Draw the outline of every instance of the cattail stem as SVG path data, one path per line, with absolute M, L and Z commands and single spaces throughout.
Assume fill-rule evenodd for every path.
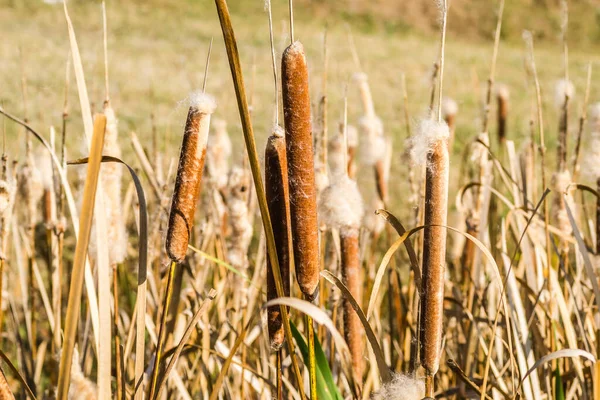
M 315 342 L 314 325 L 312 317 L 306 313 L 306 326 L 308 342 L 309 360 L 309 374 L 310 392 L 310 396 L 311 400 L 315 400 L 318 399 L 317 390 L 316 364 L 315 347 Z
M 163 344 L 166 333 L 166 329 L 169 306 L 171 302 L 173 294 L 173 283 L 178 265 L 176 261 L 172 261 L 169 268 L 164 300 L 162 307 L 162 313 L 157 341 L 156 353 L 155 356 L 150 385 L 150 394 L 148 398 L 152 400 L 154 399 L 154 395 L 157 389 L 157 385 L 160 368 L 160 364 L 162 360 Z
M 342 276 L 344 283 L 354 298 L 360 302 L 360 295 L 362 283 L 360 277 L 359 236 L 359 230 L 355 228 L 344 228 L 340 233 L 341 257 Z M 352 356 L 352 365 L 355 376 L 360 380 L 363 374 L 363 353 L 364 347 L 362 338 L 363 336 L 363 328 L 359 318 L 349 301 L 344 300 L 344 335 Z
M 596 202 L 596 251 L 596 255 L 600 255 L 600 197 L 597 197 Z M 600 178 L 598 178 L 597 181 L 597 190 L 599 194 L 600 192 Z

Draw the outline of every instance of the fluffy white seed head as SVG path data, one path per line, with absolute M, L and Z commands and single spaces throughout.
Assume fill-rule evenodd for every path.
M 569 190 L 569 185 L 571 184 L 572 180 L 570 172 L 568 170 L 560 173 L 555 173 L 552 178 L 552 186 L 555 192 L 561 196 Z
M 347 125 L 346 131 L 347 137 L 347 144 L 348 148 L 353 148 L 357 146 L 359 141 L 358 138 L 358 131 L 356 127 L 352 125 Z
M 411 157 L 414 163 L 418 165 L 422 165 L 426 164 L 428 155 L 432 150 L 435 144 L 442 140 L 447 140 L 450 134 L 448 125 L 444 122 L 438 122 L 434 120 L 425 118 L 419 121 L 415 134 L 409 140 L 409 144 Z
M 556 82 L 555 89 L 555 106 L 560 109 L 564 104 L 567 96 L 571 101 L 575 94 L 575 88 L 572 82 L 562 79 Z
M 340 133 L 331 138 L 328 145 L 328 157 L 331 176 L 335 177 L 346 173 L 346 159 L 344 153 L 344 148 L 343 137 Z
M 333 181 L 322 193 L 319 202 L 319 213 L 322 220 L 329 226 L 339 229 L 341 234 L 350 229 L 359 229 L 363 214 L 363 204 L 361 195 L 356 182 L 345 175 L 342 175 Z
M 369 166 L 374 165 L 384 157 L 386 144 L 383 132 L 383 125 L 380 119 L 375 116 L 371 117 L 367 116 L 362 116 L 359 121 L 360 135 L 360 142 L 361 146 L 360 151 L 360 158 L 362 163 Z
M 425 390 L 425 386 L 423 381 L 414 377 L 402 374 L 394 374 L 393 378 L 390 382 L 383 385 L 380 390 L 374 393 L 371 398 L 373 400 L 419 400 L 423 398 Z
M 592 104 L 589 108 L 588 115 L 588 127 L 592 134 L 600 135 L 600 102 Z
M 457 114 L 458 110 L 458 105 L 454 99 L 448 97 L 444 97 L 442 100 L 442 114 L 444 119 L 445 119 L 450 116 L 454 116 Z
M 215 110 L 217 105 L 214 97 L 208 94 L 198 91 L 190 94 L 189 99 L 189 106 L 193 108 L 197 112 L 205 114 L 212 114 Z
M 508 101 L 510 97 L 510 92 L 508 86 L 504 84 L 497 84 L 495 89 L 497 97 L 502 99 L 506 101 Z

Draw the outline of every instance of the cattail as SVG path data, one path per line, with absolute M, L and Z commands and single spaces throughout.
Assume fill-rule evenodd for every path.
M 287 163 L 284 133 L 282 128 L 276 126 L 273 133 L 268 139 L 265 154 L 265 189 L 274 235 L 284 292 L 284 296 L 289 296 L 290 290 L 290 216 Z M 284 334 L 282 317 L 279 306 L 273 306 L 268 308 L 268 329 L 271 348 L 275 350 L 280 349 L 284 341 Z M 271 300 L 278 297 L 271 263 L 267 256 L 267 299 Z
M 19 183 L 19 193 L 26 203 L 29 216 L 29 221 L 32 226 L 35 224 L 39 213 L 38 205 L 42 198 L 44 191 L 43 175 L 36 163 L 35 156 L 31 153 L 25 158 L 27 159 L 19 171 L 17 180 Z
M 286 138 L 289 181 L 291 225 L 293 238 L 294 261 L 298 283 L 303 294 L 311 301 L 315 298 L 319 280 L 319 250 L 316 193 L 314 171 L 313 149 L 308 78 L 308 73 L 304 51 L 302 44 L 296 41 L 285 49 L 282 60 L 282 93 Z
M 210 122 L 210 117 L 216 107 L 213 97 L 202 93 L 194 93 L 190 99 L 190 104 L 184 134 L 170 213 L 166 242 L 166 249 L 171 261 L 180 262 L 185 258 L 193 223 L 200 187 L 206 152 L 206 148 Z
M 393 378 L 390 382 L 386 383 L 376 392 L 372 394 L 371 399 L 374 400 L 420 400 L 423 398 L 425 391 L 425 386 L 423 380 L 417 378 L 412 376 L 401 374 L 394 374 Z
M 362 281 L 360 275 L 359 236 L 360 226 L 363 214 L 363 203 L 357 184 L 346 175 L 342 175 L 337 178 L 322 194 L 319 204 L 319 212 L 328 225 L 339 230 L 341 251 L 341 265 L 343 281 L 352 295 L 360 304 Z M 363 369 L 363 328 L 359 318 L 349 302 L 344 301 L 344 312 L 343 316 L 344 324 L 344 335 L 352 356 L 353 369 L 357 377 L 361 377 Z
M 210 138 L 207 149 L 207 162 L 210 175 L 219 190 L 223 190 L 227 184 L 229 171 L 229 161 L 232 151 L 232 145 L 231 140 L 227 131 L 227 125 L 226 121 L 219 119 L 214 119 L 211 124 L 213 129 L 213 133 Z
M 250 183 L 250 177 L 247 170 L 239 166 L 234 166 L 231 170 L 228 181 L 228 192 L 226 198 L 230 235 L 228 239 L 227 254 L 228 262 L 245 275 L 248 268 L 248 249 L 252 237 L 253 231 L 248 208 L 248 202 Z M 237 306 L 244 308 L 247 304 L 247 287 L 244 279 L 240 275 L 235 275 L 234 282 Z
M 122 263 L 126 257 L 127 245 L 125 225 L 122 215 L 122 166 L 117 163 L 104 163 L 101 169 L 101 174 L 102 186 L 106 194 L 105 198 L 105 202 L 107 222 L 107 239 L 110 244 L 109 249 L 109 259 L 110 265 L 116 265 Z M 103 154 L 109 156 L 121 158 L 121 149 L 118 142 L 118 122 L 114 110 L 107 100 L 104 105 L 104 114 L 107 120 Z
M 445 96 L 442 100 L 442 116 L 444 120 L 447 124 L 449 128 L 450 132 L 450 143 L 452 143 L 455 134 L 456 124 L 456 116 L 458 112 L 458 105 L 454 99 Z
M 426 119 L 421 122 L 417 134 L 413 137 L 411 150 L 414 160 L 421 164 L 426 163 L 425 200 L 424 218 L 426 227 L 424 231 L 420 326 L 421 362 L 430 378 L 438 371 L 441 349 L 445 269 L 447 210 L 449 174 L 449 160 L 448 147 L 449 129 L 446 123 Z
M 496 86 L 497 109 L 498 127 L 498 140 L 500 145 L 503 146 L 506 141 L 506 127 L 508 111 L 510 94 L 508 86 L 500 84 Z

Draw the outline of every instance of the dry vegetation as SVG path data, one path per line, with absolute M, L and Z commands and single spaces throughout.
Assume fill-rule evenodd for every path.
M 287 398 L 300 399 L 600 399 L 600 281 L 600 107 L 594 67 L 598 57 L 585 47 L 596 28 L 582 29 L 596 11 L 593 4 L 494 2 L 483 7 L 466 0 L 370 5 L 349 1 L 343 13 L 333 13 L 331 3 L 264 4 L 236 4 L 230 12 L 226 0 L 181 3 L 181 7 L 152 2 L 41 4 L 0 0 L 0 34 L 11 39 L 0 42 L 0 124 L 2 144 L 0 179 L 0 398 L 96 399 Z M 536 33 L 523 32 L 514 15 L 540 9 L 549 21 L 536 21 Z M 410 14 L 415 17 L 410 33 L 400 26 Z M 382 24 L 364 27 L 365 14 Z M 461 30 L 477 18 L 479 25 Z

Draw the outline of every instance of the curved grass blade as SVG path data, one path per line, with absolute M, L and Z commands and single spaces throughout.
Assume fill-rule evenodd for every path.
M 345 299 L 349 301 L 364 327 L 366 335 L 373 351 L 383 383 L 391 382 L 392 378 L 389 367 L 386 364 L 383 352 L 369 323 L 364 313 L 357 302 L 342 281 L 329 271 L 326 270 L 321 272 L 321 276 L 322 276 L 337 287 L 342 293 Z
M 570 358 L 581 357 L 585 358 L 596 364 L 596 359 L 594 355 L 584 350 L 578 349 L 562 349 L 544 356 L 535 362 L 535 363 L 526 373 L 521 379 L 518 390 L 529 375 L 535 370 L 544 364 L 551 361 L 562 358 Z
M 135 387 L 135 400 L 141 400 L 143 395 L 143 389 L 141 385 L 143 381 L 145 345 L 145 317 L 147 289 L 147 268 L 148 246 L 148 224 L 147 205 L 144 191 L 141 182 L 134 169 L 126 163 L 118 158 L 110 156 L 103 156 L 101 162 L 116 162 L 126 166 L 130 173 L 135 187 L 139 205 L 139 233 L 138 256 L 138 278 L 136 302 L 136 354 L 134 367 Z M 75 165 L 84 164 L 89 162 L 88 157 L 68 162 L 69 165 Z
M 9 367 L 17 378 L 25 390 L 27 394 L 31 399 L 35 400 L 36 398 L 33 392 L 26 382 L 26 381 L 23 376 L 22 376 L 18 370 L 2 350 L 0 348 L 0 356 L 3 360 Z

